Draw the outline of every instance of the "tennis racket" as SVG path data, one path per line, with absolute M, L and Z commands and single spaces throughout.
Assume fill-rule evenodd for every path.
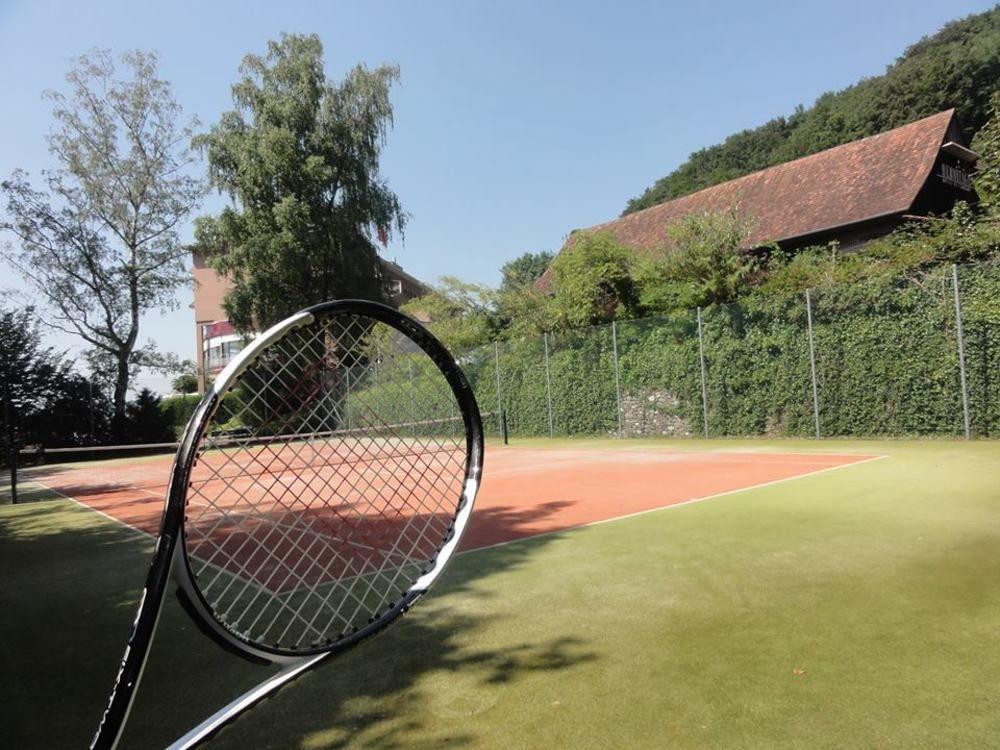
M 483 449 L 481 418 L 469 383 L 446 349 L 419 324 L 391 308 L 374 302 L 347 300 L 319 304 L 290 317 L 256 338 L 222 371 L 188 423 L 174 463 L 159 535 L 120 670 L 91 748 L 111 748 L 117 745 L 142 673 L 171 572 L 176 580 L 181 601 L 200 628 L 228 649 L 257 662 L 281 665 L 279 672 L 204 721 L 174 743 L 173 748 L 193 747 L 258 701 L 323 660 L 386 628 L 430 588 L 454 553 L 469 520 L 481 476 Z

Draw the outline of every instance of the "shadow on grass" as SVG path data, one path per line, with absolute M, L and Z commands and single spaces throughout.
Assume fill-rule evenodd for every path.
M 216 748 L 343 748 L 399 748 L 489 746 L 489 738 L 470 733 L 467 718 L 493 708 L 508 685 L 536 673 L 562 671 L 598 657 L 583 639 L 552 634 L 541 638 L 530 630 L 530 615 L 512 606 L 508 609 L 482 600 L 497 597 L 477 584 L 494 571 L 509 571 L 549 542 L 525 542 L 458 559 L 432 601 L 380 636 L 311 673 L 220 733 L 210 746 Z M 503 629 L 504 636 L 499 643 L 494 632 L 487 642 L 481 637 L 486 627 Z
M 558 671 L 597 658 L 586 642 L 554 633 L 540 640 L 531 636 L 515 603 L 506 604 L 503 583 L 493 579 L 516 570 L 559 535 L 548 536 L 457 557 L 437 588 L 413 612 L 385 633 L 318 668 L 235 722 L 209 744 L 218 747 L 418 747 L 430 733 L 426 746 L 481 744 L 462 725 L 462 716 L 487 709 L 503 686 L 536 672 Z M 4 744 L 11 747 L 80 747 L 89 741 L 117 670 L 153 541 L 66 501 L 0 508 L 0 567 L 5 571 L 0 610 L 17 615 L 0 618 L 0 634 L 7 645 L 0 657 L 0 702 L 6 714 Z M 270 674 L 269 668 L 252 665 L 222 651 L 200 633 L 169 595 L 122 747 L 161 747 Z M 562 505 L 553 502 L 533 509 L 497 508 L 479 512 L 474 521 L 493 535 L 524 536 L 526 525 L 542 521 Z M 507 624 L 503 643 L 483 644 L 482 630 Z
M 60 493 L 29 481 L 23 483 L 19 482 L 17 489 L 17 505 L 63 499 Z M 4 482 L 0 481 L 0 506 L 13 505 L 10 481 Z

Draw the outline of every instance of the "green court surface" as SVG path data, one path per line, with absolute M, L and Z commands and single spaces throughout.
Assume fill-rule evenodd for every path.
M 396 627 L 301 678 L 221 732 L 208 748 L 901 748 L 1000 748 L 1000 442 L 667 441 L 641 443 L 677 449 L 886 454 L 884 459 L 623 519 L 461 554 L 438 587 Z M 4 747 L 84 747 L 93 732 L 118 665 L 149 556 L 152 541 L 68 500 L 54 498 L 25 485 L 27 504 L 0 506 L 0 637 L 0 700 Z M 161 747 L 270 672 L 223 652 L 195 628 L 171 595 L 167 603 L 122 748 Z M 560 445 L 634 447 L 637 442 L 573 440 Z

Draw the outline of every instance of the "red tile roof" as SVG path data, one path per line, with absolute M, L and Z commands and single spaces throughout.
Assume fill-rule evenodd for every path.
M 948 110 L 892 130 L 784 163 L 666 202 L 584 230 L 591 232 L 607 231 L 620 243 L 641 251 L 657 250 L 666 244 L 668 224 L 689 213 L 727 210 L 737 205 L 739 212 L 752 220 L 753 229 L 746 245 L 751 248 L 773 241 L 792 240 L 829 229 L 908 211 L 931 173 L 955 111 Z M 551 280 L 549 270 L 537 282 L 540 289 L 547 289 Z M 574 241 L 572 234 L 563 247 L 564 252 Z

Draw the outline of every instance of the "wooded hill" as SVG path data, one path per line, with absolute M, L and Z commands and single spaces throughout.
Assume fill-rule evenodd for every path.
M 1000 4 L 989 11 L 949 23 L 938 32 L 915 43 L 880 76 L 866 78 L 842 91 L 825 93 L 808 109 L 801 106 L 790 116 L 776 118 L 759 127 L 731 135 L 723 143 L 694 152 L 685 163 L 628 202 L 623 215 L 790 160 L 873 135 L 953 107 L 958 111 L 959 121 L 968 137 L 978 131 L 988 118 L 990 97 L 1000 89 Z

